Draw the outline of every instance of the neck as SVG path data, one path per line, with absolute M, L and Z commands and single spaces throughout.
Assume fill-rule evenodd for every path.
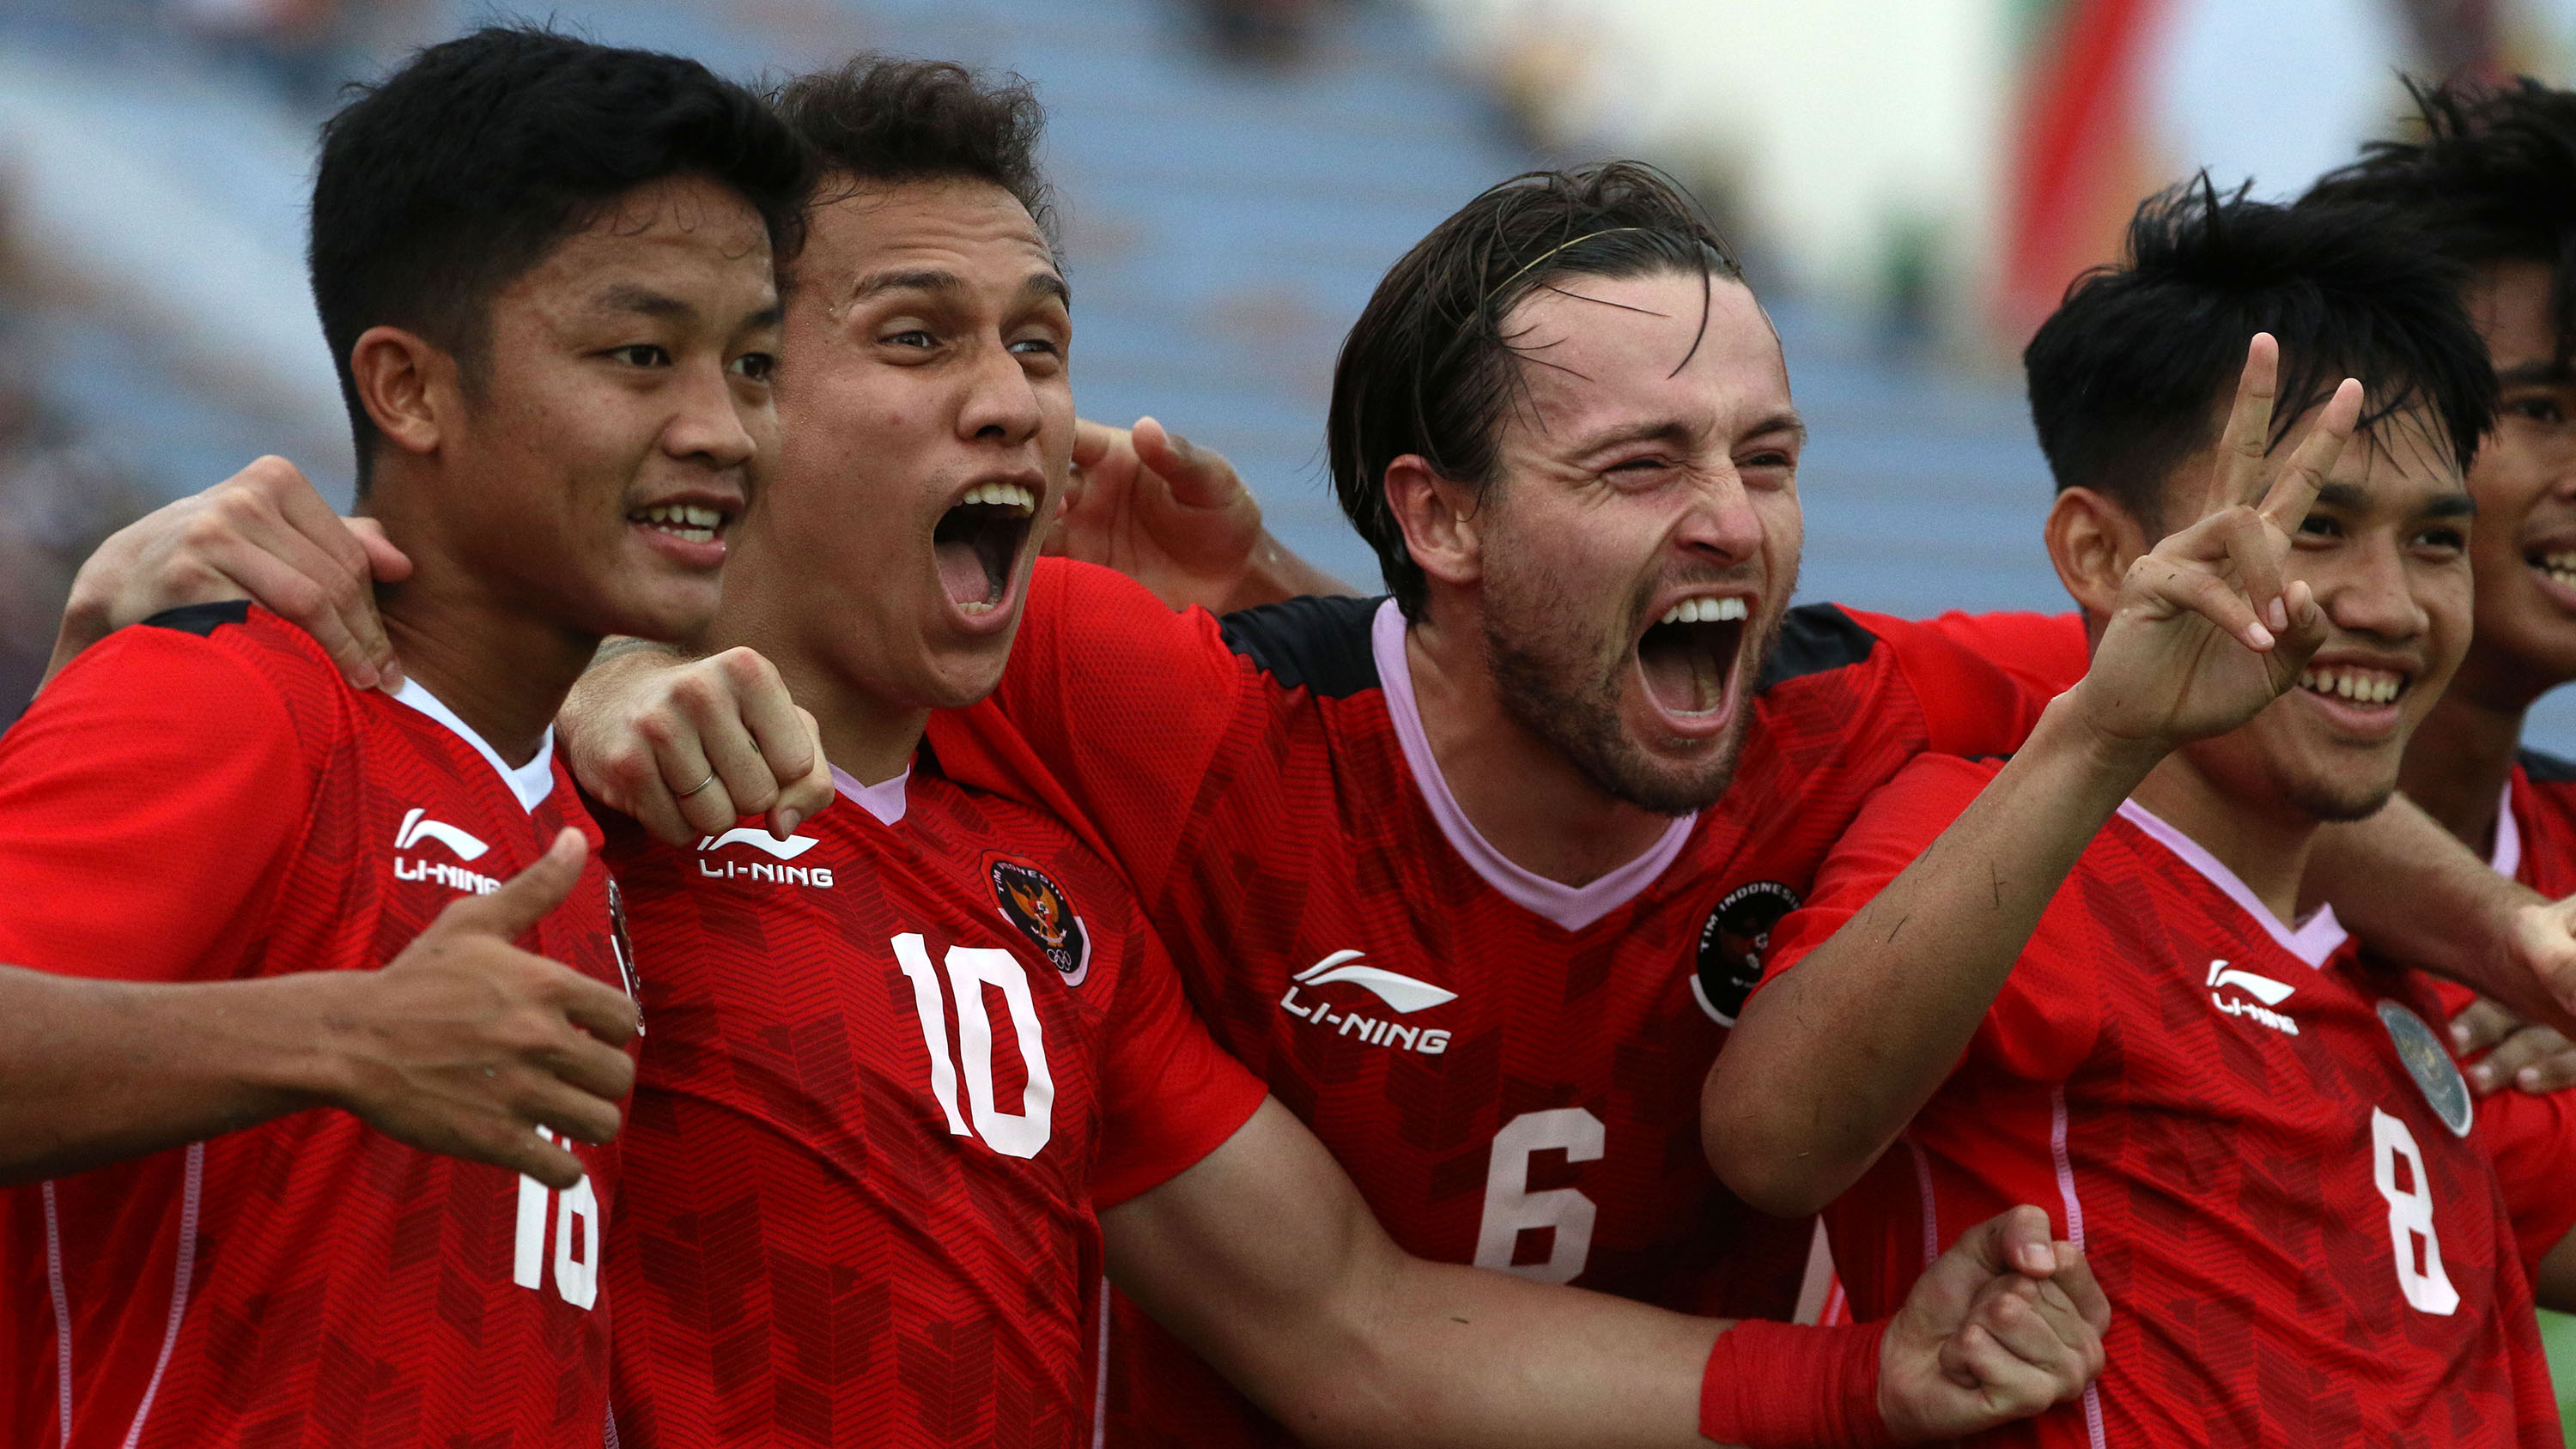
M 2526 689 L 2486 687 L 2473 659 L 2464 666 L 2411 738 L 2400 774 L 2400 789 L 2481 858 L 2491 857 L 2501 796 L 2513 769 L 2527 710 L 2538 692 Z
M 491 580 L 477 575 L 455 557 L 434 527 L 381 494 L 363 508 L 383 524 L 387 537 L 413 560 L 415 570 L 402 584 L 377 586 L 377 603 L 388 637 L 407 674 L 462 719 L 510 766 L 522 765 L 534 757 L 570 689 L 597 651 L 601 636 L 567 628 L 523 604 L 506 599 Z
M 2208 777 L 2181 751 L 2164 758 L 2130 798 L 2203 847 L 2237 876 L 2284 925 L 2296 923 L 2300 884 L 2319 821 L 2311 814 L 2279 801 L 2271 809 L 2251 802 Z
M 1673 820 L 1604 793 L 1552 744 L 1525 728 L 1502 704 L 1486 662 L 1482 638 L 1463 610 L 1443 611 L 1436 601 L 1428 618 L 1406 629 L 1406 664 L 1432 755 L 1457 805 L 1480 835 L 1507 860 L 1539 876 L 1574 888 L 1587 884 L 1647 852 L 1670 828 Z
M 854 677 L 830 641 L 815 638 L 816 629 L 847 628 L 846 615 L 825 605 L 792 597 L 770 598 L 763 590 L 775 582 L 789 585 L 805 575 L 796 569 L 763 565 L 752 537 L 745 535 L 729 551 L 726 588 L 706 644 L 710 652 L 740 646 L 750 647 L 773 663 L 793 699 L 814 714 L 826 759 L 863 785 L 875 785 L 906 771 L 921 739 L 930 710 L 887 700 Z

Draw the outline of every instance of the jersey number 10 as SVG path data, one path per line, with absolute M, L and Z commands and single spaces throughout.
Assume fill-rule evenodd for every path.
M 567 1303 L 584 1311 L 593 1308 L 598 1290 L 601 1221 L 592 1181 L 586 1176 L 567 1192 L 555 1193 L 534 1178 L 523 1175 L 519 1178 L 512 1281 L 529 1289 L 540 1289 L 546 1266 L 546 1241 L 550 1223 L 554 1236 L 553 1273 L 557 1294 Z M 550 1143 L 556 1140 L 554 1132 L 539 1126 L 537 1135 Z
M 1035 1158 L 1051 1139 L 1053 1084 L 1042 1040 L 1042 1028 L 1025 971 L 1014 955 L 1001 949 L 952 946 L 946 952 L 946 979 L 955 1003 L 959 1052 L 951 1059 L 940 975 L 931 964 L 922 935 L 907 932 L 891 940 L 898 964 L 910 982 L 930 1064 L 930 1084 L 953 1136 L 978 1136 L 997 1153 L 1018 1158 Z M 993 1032 L 983 989 L 988 985 L 1001 991 L 1022 1056 L 1026 1083 L 1019 1112 L 1004 1112 L 997 1104 L 993 1068 Z M 960 1062 L 974 1125 L 971 1132 L 957 1102 Z

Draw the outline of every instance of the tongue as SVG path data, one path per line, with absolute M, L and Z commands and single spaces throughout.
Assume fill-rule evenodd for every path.
M 1724 674 L 1703 641 L 1689 636 L 1671 637 L 1661 628 L 1640 643 L 1638 653 L 1647 690 L 1656 705 L 1669 713 L 1691 715 L 1704 714 L 1718 709 L 1723 702 Z
M 991 590 L 987 572 L 977 549 L 967 540 L 937 542 L 934 547 L 937 571 L 943 588 L 954 603 L 962 605 L 988 602 Z

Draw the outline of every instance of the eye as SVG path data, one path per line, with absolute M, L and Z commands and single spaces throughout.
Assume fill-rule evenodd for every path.
M 658 344 L 634 344 L 611 349 L 607 355 L 625 364 L 641 368 L 656 368 L 670 365 L 671 357 L 669 351 Z
M 2510 416 L 2547 425 L 2557 425 L 2566 421 L 2566 412 L 2557 398 L 2544 395 L 2523 397 L 2506 400 L 2503 411 Z
M 2466 537 L 2463 531 L 2453 525 L 2435 525 L 2418 532 L 2413 542 L 2416 547 L 2448 552 L 2463 550 L 2466 545 Z
M 736 358 L 730 367 L 736 374 L 756 382 L 766 382 L 772 377 L 776 366 L 776 358 L 771 353 L 751 352 Z
M 926 329 L 910 328 L 884 335 L 881 339 L 886 344 L 907 349 L 928 350 L 936 345 L 936 340 Z
M 1050 338 L 1039 337 L 1026 339 L 1012 343 L 1009 350 L 1018 355 L 1031 356 L 1052 356 L 1061 354 L 1059 346 Z
M 2301 537 L 2327 540 L 2339 538 L 2344 534 L 2339 521 L 2329 515 L 2313 513 L 2303 519 L 2298 530 Z

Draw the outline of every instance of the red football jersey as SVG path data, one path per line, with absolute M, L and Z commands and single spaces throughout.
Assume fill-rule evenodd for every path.
M 415 1151 L 336 1111 L 315 1110 L 110 1168 L 0 1193 L 0 1436 L 24 1446 L 599 1445 L 605 1425 L 610 1301 L 599 1291 L 603 1227 L 618 1181 L 616 1149 L 577 1146 L 590 1176 L 564 1195 L 501 1169 Z M 550 750 L 514 770 L 416 684 L 397 700 L 351 690 L 312 639 L 267 613 L 235 605 L 180 610 L 115 634 L 74 661 L 0 743 L 0 961 L 74 975 L 188 983 L 384 965 L 463 892 L 487 892 L 535 860 L 566 824 L 598 837 Z M 615 942 L 613 885 L 594 859 L 571 895 L 522 945 L 629 990 Z
M 2536 1097 L 2507 1089 L 2480 1102 L 2478 1135 L 2489 1147 L 2514 1220 L 2526 1267 L 2535 1264 L 2576 1226 L 2576 1194 L 2566 1191 L 2563 1174 L 2576 1142 L 2576 1091 Z M 2508 786 L 2491 857 L 2497 869 L 2554 898 L 2576 894 L 2576 767 L 2535 752 L 2525 752 Z M 1953 640 L 1995 662 L 2041 698 L 2052 697 L 2080 678 L 2089 664 L 2089 648 L 2081 615 L 2008 614 L 1976 616 L 1953 613 L 1928 622 Z M 2428 974 L 2441 1017 L 2446 1021 L 2476 998 L 2474 991 Z
M 2130 802 L 2089 847 L 2048 909 L 1958 1068 L 1885 1157 L 1825 1215 L 1845 1284 L 1859 1317 L 1890 1312 L 1930 1258 L 1965 1228 L 2019 1202 L 2048 1205 L 2057 1231 L 2084 1249 L 2115 1308 L 2104 1374 L 2077 1403 L 1984 1437 L 1994 1444 L 2560 1445 L 2556 1406 L 2503 1200 L 2419 977 L 2362 965 L 2328 911 L 2291 931 L 2199 845 Z M 1788 972 L 1921 853 L 1994 776 L 1998 763 L 1925 759 L 1872 800 L 1821 872 L 1814 903 L 1782 925 L 1769 973 Z
M 1169 964 L 1121 876 L 1048 815 L 1016 801 L 961 788 L 926 761 L 908 777 L 867 788 L 841 776 L 842 798 L 783 843 L 752 825 L 673 851 L 612 816 L 610 853 L 629 894 L 649 1028 L 625 1144 L 629 1183 L 610 1243 L 621 1316 L 615 1357 L 617 1430 L 623 1446 L 862 1442 L 882 1446 L 1072 1446 L 1092 1438 L 1101 1257 L 1094 1211 L 1152 1188 L 1196 1162 L 1245 1123 L 1265 1094 L 1189 1014 Z
M 1035 794 L 1097 834 L 1131 876 L 1209 1027 L 1333 1150 L 1396 1240 L 1421 1257 L 1475 1263 L 1680 1307 L 1788 1317 L 1812 1229 L 1759 1217 L 1726 1194 L 1703 1163 L 1697 1131 L 1699 1089 L 1776 922 L 1805 897 L 1814 870 L 1866 794 L 1919 751 L 2006 749 L 2028 729 L 2023 696 L 1990 667 L 1909 625 L 1823 606 L 1792 611 L 1764 681 L 1733 787 L 1714 809 L 1678 821 L 1646 855 L 1580 890 L 1538 878 L 1504 859 L 1465 821 L 1429 756 L 1403 658 L 1403 622 L 1391 602 L 1312 598 L 1217 619 L 1173 610 L 1108 570 L 1050 560 L 1040 563 L 1008 671 L 991 701 L 932 723 L 932 744 L 958 778 Z M 1212 1445 L 1291 1441 L 1140 1313 L 1121 1303 L 1108 1347 L 1112 1441 Z

